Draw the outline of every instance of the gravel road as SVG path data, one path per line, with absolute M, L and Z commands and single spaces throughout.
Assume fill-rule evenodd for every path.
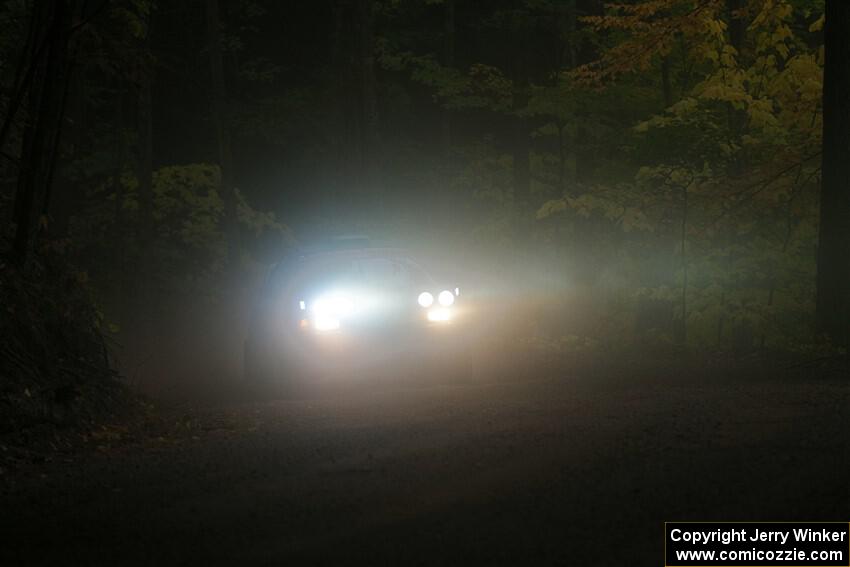
M 165 418 L 173 425 L 168 435 L 131 435 L 132 443 L 110 443 L 73 458 L 54 460 L 18 478 L 0 494 L 0 565 L 208 565 L 389 564 L 662 565 L 664 520 L 850 520 L 849 476 L 850 386 L 846 381 L 797 379 L 681 380 L 668 376 L 632 378 L 624 368 L 617 380 L 566 370 L 532 378 L 520 372 L 508 380 L 457 384 L 443 382 L 329 392 L 309 400 L 226 403 L 169 410 Z

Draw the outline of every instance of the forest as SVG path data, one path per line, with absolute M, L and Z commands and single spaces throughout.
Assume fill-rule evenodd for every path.
M 61 358 L 67 337 L 26 336 L 17 329 L 33 316 L 48 334 L 67 301 L 64 280 L 74 281 L 72 327 L 90 327 L 93 341 L 149 357 L 174 305 L 197 303 L 197 312 L 254 284 L 265 268 L 302 243 L 330 234 L 357 232 L 449 247 L 462 261 L 501 267 L 537 306 L 527 309 L 527 338 L 554 349 L 616 351 L 636 345 L 744 353 L 778 351 L 825 357 L 847 342 L 847 268 L 838 267 L 816 294 L 824 124 L 824 0 L 673 0 L 603 4 L 600 0 L 314 2 L 290 5 L 252 1 L 158 3 L 147 1 L 8 2 L 0 13 L 3 106 L 0 211 L 4 217 L 8 312 L 22 299 L 25 312 L 7 319 L 5 349 L 21 366 L 41 348 Z M 836 217 L 833 249 L 821 246 L 822 264 L 841 264 L 848 229 L 846 197 L 825 209 Z M 837 148 L 847 150 L 843 132 L 835 132 Z M 827 301 L 815 319 L 817 296 Z M 44 294 L 60 305 L 41 305 Z
M 465 270 L 470 291 L 510 307 L 510 341 L 542 359 L 597 360 L 647 356 L 678 360 L 750 364 L 777 360 L 846 376 L 850 316 L 850 3 L 833 0 L 329 0 L 293 2 L 245 0 L 8 0 L 0 4 L 0 436 L 9 446 L 29 443 L 20 431 L 95 424 L 138 409 L 138 396 L 189 396 L 209 379 L 240 382 L 243 341 L 253 300 L 274 266 L 323 238 L 363 234 L 440 256 Z
M 232 320 L 267 269 L 301 244 L 332 234 L 362 233 L 448 249 L 461 261 L 508 273 L 499 284 L 525 301 L 522 339 L 554 350 L 616 352 L 635 347 L 745 354 L 779 352 L 818 358 L 846 352 L 848 270 L 842 251 L 848 235 L 842 78 L 835 78 L 833 177 L 823 176 L 824 104 L 824 0 L 661 0 L 607 4 L 597 0 L 313 2 L 294 5 L 252 1 L 158 3 L 146 0 L 7 2 L 0 13 L 3 109 L 0 211 L 4 220 L 4 373 L 4 403 L 13 403 L 34 379 L 36 388 L 73 389 L 78 368 L 56 382 L 62 363 L 81 348 L 91 358 L 132 358 L 131 375 L 167 341 L 187 340 L 168 335 L 176 305 L 188 330 L 225 302 Z M 837 196 L 830 206 L 820 198 L 822 184 L 831 179 Z M 822 209 L 834 228 L 821 226 Z

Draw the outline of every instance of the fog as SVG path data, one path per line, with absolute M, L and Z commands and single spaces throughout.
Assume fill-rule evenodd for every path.
M 848 418 L 850 175 L 847 134 L 850 129 L 850 2 L 814 0 L 317 0 L 303 3 L 260 0 L 20 0 L 0 4 L 0 522 L 2 565 L 539 564 L 672 564 L 658 535 L 666 520 L 756 521 L 847 518 Z

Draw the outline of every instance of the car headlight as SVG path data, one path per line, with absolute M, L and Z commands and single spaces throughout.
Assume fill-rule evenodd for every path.
M 340 328 L 340 323 L 339 319 L 331 317 L 319 316 L 314 319 L 314 328 L 318 331 L 332 331 L 336 330 Z
M 312 309 L 316 316 L 325 318 L 336 319 L 347 316 L 354 312 L 356 307 L 355 302 L 351 297 L 339 294 L 331 294 L 322 296 L 315 300 L 312 305 Z
M 452 305 L 455 301 L 455 297 L 453 293 L 448 290 L 444 290 L 439 293 L 438 297 L 438 301 L 442 306 L 447 307 Z
M 434 299 L 431 293 L 427 291 L 420 293 L 417 299 L 418 304 L 422 307 L 426 308 L 430 307 L 433 303 Z

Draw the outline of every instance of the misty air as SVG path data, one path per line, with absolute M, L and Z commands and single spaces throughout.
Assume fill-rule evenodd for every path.
M 240 565 L 850 565 L 850 364 L 850 1 L 816 0 L 9 0 L 0 11 L 0 565 Z

